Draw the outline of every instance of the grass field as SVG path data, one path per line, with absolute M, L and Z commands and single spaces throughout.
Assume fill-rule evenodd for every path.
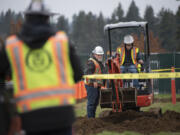
M 161 107 L 163 113 L 168 110 L 179 112 L 180 112 L 180 102 L 177 102 L 176 105 L 174 105 L 170 102 L 166 103 L 159 102 L 161 103 L 155 103 L 150 106 L 151 107 L 147 107 L 141 108 L 142 111 L 146 111 L 150 109 L 148 108 L 155 107 Z M 86 104 L 87 100 L 84 101 L 84 102 L 76 104 L 75 109 L 76 115 L 77 117 L 82 116 L 86 116 Z M 132 132 L 127 131 L 122 133 L 118 133 L 105 131 L 103 132 L 95 135 L 143 135 L 143 134 Z M 160 133 L 150 134 L 153 135 L 180 135 L 180 133 L 175 133 L 171 132 L 165 133 L 166 132 L 162 132 Z M 171 98 L 171 95 L 155 95 L 155 98 Z M 96 113 L 96 117 L 100 116 L 98 115 L 103 111 L 108 109 L 102 109 L 98 106 Z M 175 97 L 180 98 L 180 95 L 178 95 Z
M 164 98 L 171 98 L 171 94 L 155 94 L 155 96 L 154 94 L 155 98 L 161 98 L 159 99 Z M 180 98 L 180 94 L 176 94 L 176 98 Z

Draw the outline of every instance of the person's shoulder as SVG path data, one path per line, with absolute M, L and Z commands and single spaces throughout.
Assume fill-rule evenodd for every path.
M 125 50 L 125 48 L 126 47 L 123 46 L 119 47 L 119 51 Z
M 94 65 L 94 59 L 90 57 L 87 62 L 88 65 Z
M 88 60 L 89 63 L 93 63 L 94 60 L 91 56 Z
M 98 64 L 98 60 L 95 58 L 93 57 L 91 57 L 87 60 L 90 61 L 93 63 L 96 63 L 97 62 Z
M 139 51 L 139 48 L 137 47 L 134 48 Z

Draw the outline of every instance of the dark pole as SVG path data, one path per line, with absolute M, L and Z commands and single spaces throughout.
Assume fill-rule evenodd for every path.
M 147 52 L 147 67 L 146 71 L 149 72 L 150 60 L 150 50 L 149 37 L 148 26 L 148 22 L 146 25 L 146 38 Z
M 110 29 L 108 27 L 108 33 L 109 45 L 110 57 L 112 56 L 112 52 L 111 41 Z
M 147 41 L 147 52 L 148 58 L 150 56 L 150 52 L 149 39 L 149 35 L 148 28 L 148 24 L 146 24 L 146 29 Z

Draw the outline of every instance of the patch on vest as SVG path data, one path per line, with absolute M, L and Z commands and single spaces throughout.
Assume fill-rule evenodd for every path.
M 51 64 L 52 63 L 51 56 L 48 51 L 41 49 L 37 49 L 39 50 L 33 50 L 29 51 L 26 57 L 26 64 L 29 69 L 36 72 L 42 72 L 48 68 L 49 68 L 49 67 Z

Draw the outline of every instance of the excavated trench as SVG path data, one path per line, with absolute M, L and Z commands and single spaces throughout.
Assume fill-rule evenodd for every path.
M 109 116 L 101 118 L 91 118 L 89 119 L 85 117 L 78 117 L 76 121 L 73 126 L 74 131 L 76 135 L 87 135 L 99 133 L 105 131 L 123 132 L 124 131 L 133 131 L 141 133 L 146 134 L 161 132 L 180 132 L 180 113 L 179 113 L 172 111 L 167 111 L 161 115 L 158 115 L 152 112 L 138 112 L 130 110 L 127 110 L 129 111 L 118 113 L 111 113 Z M 168 102 L 166 101 L 161 101 L 164 102 Z

